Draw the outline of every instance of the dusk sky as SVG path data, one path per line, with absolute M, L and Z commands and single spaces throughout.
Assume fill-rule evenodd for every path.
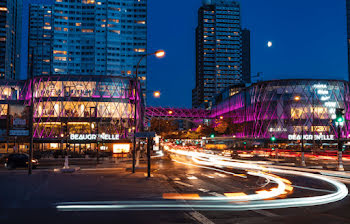
M 263 80 L 294 78 L 308 78 L 347 79 L 346 13 L 344 0 L 331 1 L 325 0 L 296 0 L 292 1 L 270 0 L 241 0 L 242 27 L 251 29 L 251 37 L 252 73 L 263 72 Z M 154 99 L 149 95 L 148 104 L 159 106 L 191 107 L 191 92 L 195 85 L 195 28 L 197 24 L 197 10 L 202 5 L 202 0 L 148 0 L 148 48 L 149 52 L 159 49 L 164 49 L 168 55 L 163 59 L 157 59 L 150 57 L 148 62 L 148 91 L 159 90 L 163 93 L 160 99 Z M 22 59 L 26 64 L 27 46 L 27 35 L 24 31 Z M 267 48 L 267 41 L 273 41 L 273 47 Z M 28 18 L 27 6 L 25 6 L 24 18 Z M 28 27 L 28 19 L 24 19 L 24 26 Z M 46 0 L 32 2 L 51 2 Z

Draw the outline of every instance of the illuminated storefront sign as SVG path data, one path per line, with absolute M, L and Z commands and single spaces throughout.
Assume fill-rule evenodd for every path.
M 303 136 L 304 140 L 334 140 L 334 135 L 313 135 L 315 136 L 311 135 L 305 135 Z M 295 135 L 288 135 L 288 139 L 291 140 L 301 140 L 302 136 L 301 135 L 297 135 L 293 134 Z
M 329 95 L 329 92 L 330 91 L 321 89 L 316 92 L 320 95 Z
M 312 86 L 314 87 L 312 88 L 317 89 L 327 89 L 327 85 L 325 84 L 316 84 Z
M 113 144 L 113 153 L 117 153 L 115 154 L 122 153 L 129 153 L 130 151 L 130 144 Z
M 119 140 L 120 138 L 120 137 L 117 133 L 116 135 L 104 134 L 71 134 L 70 136 L 70 140 L 99 140 L 97 139 L 106 140 Z
M 269 132 L 287 132 L 287 129 L 285 128 L 269 128 Z

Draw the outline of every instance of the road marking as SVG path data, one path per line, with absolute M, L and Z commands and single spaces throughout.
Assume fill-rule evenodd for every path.
M 205 176 L 209 178 L 214 179 L 215 177 L 209 175 L 203 174 Z
M 218 197 L 225 197 L 223 196 L 225 195 L 221 194 L 214 192 L 209 192 L 208 194 Z
M 269 217 L 279 217 L 279 215 L 275 214 L 265 210 L 251 210 L 261 215 Z
M 181 179 L 177 177 L 176 178 L 172 178 L 173 181 L 180 181 Z
M 217 173 L 215 174 L 221 177 L 228 177 L 226 175 L 219 173 Z
M 246 196 L 248 195 L 242 192 L 238 192 L 240 193 L 224 193 L 225 196 L 230 198 L 231 197 L 239 197 Z
M 330 193 L 334 193 L 336 192 L 328 190 L 320 189 L 305 187 L 301 186 L 291 185 L 292 186 L 296 188 L 304 189 L 307 190 L 316 191 Z
M 178 200 L 201 200 L 200 196 L 197 194 L 188 194 L 172 193 L 165 193 L 162 195 L 163 199 Z
M 207 193 L 205 192 L 209 192 L 209 190 L 200 188 L 201 189 L 197 189 L 200 191 L 203 192 Z
M 193 187 L 193 185 L 185 183 L 178 181 L 174 181 L 175 183 L 188 187 Z
M 191 180 L 198 179 L 197 177 L 193 176 L 188 176 L 190 177 L 186 177 Z
M 196 211 L 192 212 L 190 212 L 189 215 L 197 221 L 202 224 L 216 224 L 210 220 L 202 214 Z

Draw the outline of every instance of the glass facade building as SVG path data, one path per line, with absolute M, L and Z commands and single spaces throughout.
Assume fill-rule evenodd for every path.
M 55 150 L 67 148 L 70 150 L 77 150 L 82 151 L 95 150 L 103 144 L 106 151 L 111 151 L 114 143 L 129 142 L 128 137 L 133 132 L 134 120 L 134 105 L 135 101 L 133 81 L 127 78 L 108 76 L 37 76 L 33 80 L 13 82 L 3 80 L 0 84 L 0 133 L 1 151 L 6 151 L 5 148 L 8 147 L 12 150 L 11 144 L 20 143 L 24 146 L 28 147 L 28 138 L 24 137 L 19 137 L 15 139 L 11 136 L 7 135 L 8 131 L 7 122 L 8 104 L 14 104 L 30 105 L 31 99 L 31 85 L 34 84 L 34 141 L 36 150 Z M 138 108 L 137 113 L 137 117 L 141 116 L 142 108 Z M 137 99 L 138 105 L 142 105 L 139 99 Z M 138 124 L 139 129 L 142 124 Z
M 0 77 L 4 77 L 10 79 L 16 79 L 20 77 L 20 57 L 21 43 L 21 39 L 22 31 L 21 33 L 22 23 L 21 17 L 22 7 L 22 0 L 2 0 L 0 3 Z
M 35 42 L 29 43 L 30 47 L 29 52 L 29 62 L 33 61 L 34 75 L 39 76 L 48 74 L 59 75 L 83 75 L 118 76 L 131 77 L 135 75 L 136 65 L 140 57 L 146 53 L 147 43 L 147 0 L 55 0 L 54 5 L 31 5 L 30 16 L 30 40 Z M 144 91 L 146 87 L 146 60 L 140 64 L 139 75 Z M 36 49 L 38 45 L 44 49 L 41 50 Z M 43 38 L 43 34 L 52 38 Z M 50 67 L 46 66 L 49 62 Z M 30 59 L 34 56 L 34 60 Z
M 207 107 L 210 100 L 216 95 L 226 88 L 233 85 L 243 83 L 242 70 L 242 38 L 240 12 L 240 6 L 238 2 L 231 0 L 205 0 L 202 7 L 198 10 L 198 26 L 196 30 L 196 85 L 192 92 L 192 101 L 193 107 Z
M 332 80 L 281 80 L 277 81 L 270 81 L 257 83 L 240 91 L 231 91 L 229 89 L 222 93 L 219 102 L 215 102 L 216 106 L 213 107 L 211 117 L 217 120 L 220 116 L 231 119 L 234 128 L 236 137 L 260 139 L 270 139 L 273 135 L 278 139 L 293 140 L 300 139 L 302 134 L 302 130 L 304 130 L 304 138 L 320 140 L 328 140 L 338 138 L 337 129 L 334 122 L 335 118 L 336 108 L 343 108 L 345 111 L 345 123 L 342 129 L 342 138 L 348 138 L 350 133 L 349 128 L 349 121 L 350 117 L 349 106 L 350 99 L 348 82 Z

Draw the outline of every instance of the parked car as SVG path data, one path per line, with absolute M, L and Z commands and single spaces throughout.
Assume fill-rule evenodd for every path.
M 28 167 L 29 156 L 27 154 L 21 153 L 13 153 L 15 154 L 11 154 L 6 158 L 5 163 L 5 167 L 9 169 L 15 169 L 20 167 L 24 167 L 24 168 Z M 34 159 L 32 161 L 32 165 L 33 169 L 37 168 L 38 164 L 39 166 L 38 160 Z

